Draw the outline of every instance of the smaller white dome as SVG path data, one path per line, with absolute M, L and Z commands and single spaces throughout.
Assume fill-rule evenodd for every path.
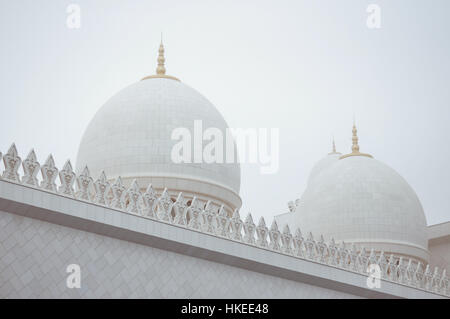
M 315 174 L 302 197 L 302 205 L 292 214 L 291 221 L 293 228 L 299 227 L 305 233 L 311 232 L 315 236 L 323 235 L 326 240 L 333 238 L 337 241 L 360 244 L 367 248 L 416 258 L 423 261 L 427 261 L 429 257 L 427 246 L 427 225 L 422 206 L 415 192 L 403 178 L 391 168 L 376 159 L 364 156 L 352 156 L 343 159 L 327 158 L 318 163 Z

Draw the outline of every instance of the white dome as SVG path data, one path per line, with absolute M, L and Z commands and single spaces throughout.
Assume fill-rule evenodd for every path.
M 318 161 L 313 167 L 308 177 L 307 185 L 308 184 L 313 183 L 321 174 L 322 172 L 326 170 L 339 160 L 339 159 L 342 154 L 337 152 L 334 152 L 330 153 L 325 157 Z
M 203 130 L 212 127 L 220 129 L 225 137 L 226 122 L 214 106 L 204 97 L 193 89 L 179 81 L 167 78 L 149 78 L 126 87 L 104 104 L 91 121 L 84 134 L 78 152 L 76 169 L 79 173 L 87 164 L 93 177 L 98 177 L 103 169 L 110 180 L 120 176 L 125 184 L 136 178 L 140 186 L 144 188 L 150 183 L 157 189 L 161 190 L 166 187 L 174 193 L 182 191 L 185 196 L 194 195 L 205 200 L 211 200 L 218 204 L 223 204 L 229 209 L 239 208 L 242 204 L 239 196 L 240 180 L 240 164 L 174 163 L 171 159 L 171 148 L 179 141 L 171 139 L 172 130 L 179 127 L 188 128 L 194 141 L 194 120 L 202 120 Z
M 316 236 L 323 235 L 326 240 L 333 238 L 337 241 L 351 242 L 363 245 L 369 249 L 373 248 L 377 251 L 415 257 L 427 262 L 429 256 L 427 245 L 426 219 L 421 204 L 414 191 L 402 177 L 392 169 L 384 164 L 372 158 L 361 156 L 351 156 L 337 161 L 326 169 L 322 171 L 313 183 L 309 184 L 302 198 L 303 205 L 296 210 L 291 220 L 294 227 L 298 227 L 304 232 L 311 232 Z

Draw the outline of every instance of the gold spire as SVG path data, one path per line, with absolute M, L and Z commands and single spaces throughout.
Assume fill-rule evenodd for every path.
M 352 156 L 364 156 L 368 157 L 373 158 L 370 154 L 367 154 L 359 152 L 359 148 L 357 132 L 356 126 L 354 121 L 353 125 L 352 134 L 352 152 L 348 154 L 346 154 L 340 157 L 340 159 L 341 159 Z
M 157 75 L 165 75 L 166 71 L 164 63 L 165 63 L 164 52 L 164 47 L 162 41 L 162 35 L 161 37 L 161 41 L 159 49 L 159 54 L 157 59 L 158 65 L 156 71 Z
M 154 78 L 164 78 L 171 79 L 179 81 L 177 78 L 169 75 L 166 75 L 165 61 L 164 52 L 164 47 L 162 39 L 162 32 L 161 34 L 161 40 L 158 52 L 158 56 L 157 61 L 158 62 L 156 70 L 156 75 L 152 75 L 144 77 L 142 80 L 144 80 Z
M 353 124 L 352 133 L 352 152 L 354 153 L 358 153 L 359 151 L 358 139 L 356 126 L 357 125 Z

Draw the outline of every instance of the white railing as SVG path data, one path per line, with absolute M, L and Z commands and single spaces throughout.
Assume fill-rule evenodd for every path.
M 280 231 L 275 219 L 268 229 L 263 216 L 255 225 L 251 213 L 242 221 L 238 210 L 235 210 L 230 218 L 222 205 L 219 209 L 209 201 L 204 203 L 195 197 L 189 203 L 180 192 L 174 202 L 166 188 L 160 195 L 149 185 L 144 193 L 134 179 L 129 188 L 124 187 L 120 177 L 113 183 L 109 183 L 104 171 L 95 182 L 86 167 L 78 177 L 73 171 L 70 161 L 66 162 L 62 170 L 57 169 L 51 154 L 43 166 L 38 163 L 33 149 L 24 161 L 19 157 L 14 143 L 3 157 L 5 168 L 0 178 L 14 183 L 21 184 L 70 197 L 79 200 L 97 204 L 152 219 L 239 242 L 298 258 L 312 261 L 358 273 L 368 275 L 368 266 L 374 264 L 378 265 L 381 272 L 381 279 L 409 286 L 443 295 L 450 296 L 450 284 L 445 270 L 441 271 L 436 266 L 433 272 L 428 265 L 424 266 L 421 262 L 392 255 L 387 256 L 382 252 L 377 255 L 373 249 L 368 253 L 364 247 L 357 247 L 353 244 L 349 246 L 343 242 L 337 245 L 333 239 L 326 244 L 322 236 L 316 241 L 310 232 L 305 239 L 298 228 L 293 235 L 287 225 Z M 23 168 L 23 177 L 18 173 L 21 163 Z M 41 181 L 36 177 L 41 171 Z M 59 175 L 59 185 L 55 182 Z

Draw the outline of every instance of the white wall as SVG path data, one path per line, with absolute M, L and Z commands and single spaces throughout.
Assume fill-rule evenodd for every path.
M 431 292 L 382 279 L 380 289 L 369 289 L 366 284 L 368 275 L 306 259 L 300 258 L 222 237 L 171 224 L 42 190 L 1 180 L 0 185 L 0 297 L 184 297 L 188 298 L 217 297 L 242 298 L 330 298 L 349 297 L 353 296 L 387 298 L 439 298 L 444 296 Z M 68 290 L 65 285 L 67 275 L 66 266 L 73 263 L 80 264 L 82 273 L 82 290 Z
M 429 247 L 430 255 L 430 264 L 434 267 L 438 267 L 441 269 L 450 269 L 450 222 L 449 222 L 428 226 Z
M 112 297 L 123 298 L 303 298 L 347 298 L 356 296 L 340 292 L 271 276 L 201 259 L 61 226 L 42 221 L 0 211 L 0 298 L 108 298 Z M 81 266 L 81 289 L 67 289 L 66 284 L 66 266 L 75 262 Z
M 429 250 L 431 254 L 430 261 L 431 265 L 439 267 L 439 269 L 450 269 L 450 241 L 448 241 L 448 242 L 429 246 Z

